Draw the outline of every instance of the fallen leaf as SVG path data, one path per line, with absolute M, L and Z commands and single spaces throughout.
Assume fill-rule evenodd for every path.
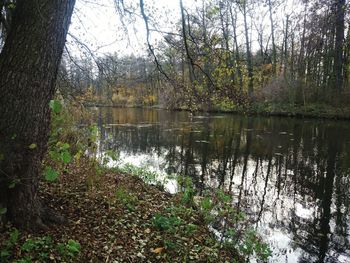
M 162 253 L 162 252 L 164 249 L 164 247 L 160 247 L 153 249 L 152 252 L 158 254 Z

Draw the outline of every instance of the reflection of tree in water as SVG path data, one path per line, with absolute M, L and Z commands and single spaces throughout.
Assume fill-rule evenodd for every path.
M 294 240 L 309 254 L 304 254 L 299 262 L 338 262 L 333 259 L 349 248 L 347 233 L 348 224 L 347 220 L 348 202 L 347 198 L 349 183 L 346 188 L 341 185 L 344 177 L 343 169 L 340 164 L 341 160 L 341 147 L 343 139 L 339 131 L 333 129 L 325 128 L 320 137 L 315 139 L 317 142 L 314 146 L 314 153 L 309 164 L 299 165 L 300 169 L 299 174 L 304 174 L 303 183 L 307 186 L 316 202 L 317 206 L 313 218 L 306 220 L 294 215 L 292 230 L 294 234 Z M 334 224 L 334 230 L 330 229 L 332 224 Z
M 130 155 L 145 154 L 155 154 L 163 158 L 161 168 L 169 173 L 185 174 L 192 177 L 196 187 L 200 190 L 208 186 L 224 188 L 236 196 L 237 204 L 251 216 L 258 227 L 267 226 L 272 231 L 278 229 L 291 237 L 293 242 L 304 251 L 299 262 L 332 261 L 330 253 L 342 253 L 348 248 L 349 197 L 350 178 L 345 177 L 349 173 L 350 155 L 348 140 L 350 139 L 349 127 L 344 123 L 305 122 L 300 120 L 269 118 L 245 118 L 230 115 L 223 118 L 189 118 L 187 114 L 163 111 L 123 109 L 124 111 L 104 113 L 103 118 L 114 125 L 108 128 L 101 128 L 102 147 L 106 149 L 113 147 Z M 306 211 L 307 215 L 300 213 L 300 207 Z

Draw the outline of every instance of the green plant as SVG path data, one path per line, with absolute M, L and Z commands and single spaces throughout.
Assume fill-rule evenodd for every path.
M 85 128 L 77 127 L 72 112 L 78 111 L 71 105 L 65 105 L 59 100 L 51 100 L 49 105 L 52 111 L 51 120 L 51 130 L 48 145 L 49 146 L 48 155 L 44 169 L 44 177 L 46 180 L 51 182 L 56 180 L 62 171 L 67 171 L 67 165 L 75 160 L 78 162 L 83 154 L 88 151 L 93 153 L 92 156 L 95 156 L 97 136 L 98 131 L 96 125 L 91 125 Z M 29 149 L 36 149 L 36 144 L 30 144 Z
M 156 214 L 152 219 L 152 224 L 157 230 L 166 231 L 173 233 L 177 232 L 177 228 L 184 222 L 181 219 L 175 216 L 165 216 L 158 214 Z
M 175 205 L 177 206 L 172 206 L 166 209 L 166 212 L 171 215 L 173 216 L 177 216 L 181 218 L 190 219 L 193 217 L 195 212 L 193 208 L 192 207 L 188 207 L 181 205 Z
M 22 243 L 20 240 L 20 233 L 16 228 L 12 228 L 7 232 L 8 238 L 1 244 L 0 255 L 0 262 L 13 262 L 20 263 L 41 262 L 45 262 L 49 261 L 50 256 L 59 254 L 65 262 L 73 262 L 75 258 L 79 253 L 81 248 L 79 242 L 70 239 L 67 243 L 60 243 L 56 245 L 53 240 L 50 236 L 39 237 L 33 238 L 28 238 Z
M 6 207 L 2 208 L 4 207 L 0 207 L 0 219 L 1 217 L 1 216 L 6 214 L 7 212 L 7 208 Z
M 13 247 L 17 244 L 19 236 L 19 231 L 15 228 L 13 228 L 9 233 L 9 238 L 4 241 L 1 247 L 0 254 L 1 263 L 2 262 L 6 262 L 11 256 Z
M 118 171 L 122 173 L 125 173 L 133 175 L 138 177 L 142 179 L 145 183 L 149 184 L 164 185 L 166 184 L 168 180 L 167 176 L 160 175 L 155 172 L 149 170 L 149 169 L 142 167 L 138 167 L 128 163 L 120 167 L 118 167 Z
M 61 243 L 57 245 L 57 249 L 62 257 L 67 260 L 73 259 L 75 257 L 80 253 L 81 247 L 80 243 L 74 240 L 70 239 L 66 244 L 62 243 Z
M 130 210 L 134 210 L 136 205 L 137 205 L 138 201 L 137 197 L 136 197 L 131 193 L 127 191 L 124 187 L 120 187 L 116 190 L 115 194 L 115 198 L 116 202 L 121 204 L 126 207 Z
M 210 211 L 213 207 L 210 197 L 205 197 L 201 200 L 200 205 L 201 209 L 205 211 Z
M 44 237 L 35 239 L 28 239 L 23 243 L 21 247 L 21 251 L 25 253 L 26 253 L 30 254 L 21 259 L 23 262 L 27 262 L 26 260 L 31 260 L 29 261 L 28 262 L 32 262 L 31 259 L 36 258 L 40 261 L 44 261 L 48 259 L 49 258 L 49 254 L 53 247 L 53 241 L 51 237 L 47 236 Z
M 29 252 L 37 248 L 38 246 L 37 242 L 35 240 L 31 239 L 27 239 L 23 245 L 21 246 L 21 250 L 25 252 Z
M 249 229 L 244 233 L 244 237 L 236 244 L 235 243 L 231 241 L 227 241 L 226 244 L 228 246 L 232 246 L 232 245 L 236 247 L 238 246 L 239 251 L 242 252 L 245 257 L 249 257 L 251 255 L 255 252 L 258 259 L 263 260 L 261 261 L 266 261 L 271 254 L 271 251 L 266 243 L 262 242 L 260 238 L 258 238 L 257 234 L 254 230 L 250 229 Z
M 70 144 L 66 142 L 63 142 L 59 139 L 62 137 L 61 133 L 65 130 L 60 127 L 64 124 L 65 119 L 62 113 L 62 109 L 63 107 L 62 103 L 58 100 L 51 100 L 49 104 L 52 111 L 52 124 L 50 136 L 49 141 L 49 155 L 51 162 L 55 163 L 55 168 L 50 165 L 46 165 L 44 169 L 44 178 L 48 181 L 54 181 L 58 178 L 59 174 L 59 170 L 65 169 L 63 168 L 72 161 L 72 157 L 70 151 Z
M 216 225 L 215 227 L 221 234 L 221 238 L 220 243 L 227 248 L 237 252 L 244 258 L 248 258 L 252 255 L 255 254 L 257 258 L 263 261 L 267 260 L 271 253 L 269 247 L 259 237 L 257 233 L 247 226 L 246 218 L 244 214 L 232 206 L 232 196 L 219 189 L 218 188 L 215 192 L 207 194 L 200 203 L 201 212 L 205 222 L 212 226 Z
M 177 248 L 179 247 L 177 243 L 171 240 L 165 239 L 164 241 L 164 245 L 166 249 L 171 250 L 179 249 Z
M 187 176 L 178 176 L 177 179 L 178 184 L 181 186 L 182 190 L 181 194 L 181 198 L 180 200 L 182 205 L 184 205 L 190 207 L 194 205 L 194 197 L 196 193 L 195 188 L 194 186 L 191 178 Z
M 106 151 L 105 152 L 104 158 L 103 162 L 105 166 L 110 160 L 111 160 L 115 162 L 117 162 L 119 159 L 119 153 L 116 151 L 110 149 Z
M 185 230 L 185 234 L 190 235 L 192 235 L 196 230 L 197 232 L 198 226 L 190 223 L 191 224 L 186 224 L 185 227 L 184 232 Z

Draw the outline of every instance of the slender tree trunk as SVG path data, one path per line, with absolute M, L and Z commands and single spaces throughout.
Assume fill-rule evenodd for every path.
M 323 47 L 322 51 L 324 55 L 323 54 L 322 73 L 322 79 L 323 93 L 322 95 L 324 98 L 326 94 L 325 90 L 326 91 L 328 87 L 330 67 L 331 64 L 330 51 L 328 51 L 333 49 L 333 46 L 330 50 L 329 46 L 329 42 L 331 42 L 329 36 L 329 29 L 327 26 L 323 26 L 322 35 L 323 43 Z M 327 14 L 326 12 L 327 18 L 329 15 L 329 10 L 327 10 Z
M 348 88 L 349 84 L 350 62 L 350 27 L 348 24 L 348 29 L 346 38 L 344 46 L 344 67 L 344 87 L 347 88 Z
M 243 9 L 244 23 L 245 37 L 246 43 L 247 61 L 248 81 L 248 95 L 251 99 L 252 98 L 254 97 L 253 84 L 253 73 L 252 56 L 251 52 L 248 32 L 247 15 L 247 5 L 245 0 L 243 3 Z
M 327 46 L 325 46 L 324 64 L 324 68 L 323 73 L 326 77 L 325 86 L 328 89 L 325 89 L 323 94 L 325 98 L 329 97 L 330 93 L 333 90 L 329 90 L 328 88 L 335 84 L 334 83 L 334 76 L 333 72 L 334 62 L 334 57 L 335 33 L 336 35 L 334 23 L 335 24 L 334 16 L 333 18 L 332 15 L 334 12 L 334 7 L 331 7 L 329 11 L 330 13 L 328 20 L 327 20 L 329 27 L 326 31 L 326 35 L 325 36 L 327 40 L 326 42 Z
M 203 1 L 202 6 L 202 35 L 204 47 L 204 54 L 209 54 L 203 58 L 204 60 L 204 65 L 203 70 L 208 77 L 210 75 L 211 67 L 209 59 L 210 55 L 210 46 L 208 42 L 208 37 L 206 19 L 206 5 L 205 1 Z M 213 92 L 213 88 L 210 82 L 207 78 L 202 78 L 206 81 L 203 83 L 206 87 L 207 92 L 206 105 L 207 110 L 210 110 L 212 107 L 211 99 Z
M 290 65 L 290 69 L 291 77 L 294 82 L 295 78 L 294 63 L 295 51 L 295 37 L 294 33 L 292 33 L 291 38 L 291 54 L 290 58 L 291 60 Z
M 306 29 L 307 9 L 307 4 L 305 4 L 304 8 L 304 12 L 303 25 L 302 34 L 300 42 L 300 48 L 299 55 L 297 59 L 297 78 L 299 82 L 296 89 L 296 94 L 295 99 L 297 103 L 304 102 L 305 105 L 304 86 L 306 81 L 305 74 L 307 61 L 305 57 L 306 43 L 305 45 L 306 39 Z
M 345 21 L 345 0 L 334 0 L 335 8 L 335 28 L 336 32 L 335 39 L 334 64 L 333 70 L 334 74 L 334 88 L 337 90 L 342 90 L 343 88 L 344 77 L 343 74 L 344 52 L 343 47 L 344 43 Z
M 228 26 L 228 19 L 227 12 L 226 10 L 226 15 L 224 20 L 224 5 L 221 1 L 219 7 L 220 21 L 222 32 L 223 38 L 222 43 L 222 47 L 224 51 L 225 49 L 225 62 L 228 67 L 231 68 L 233 67 L 231 52 L 230 51 Z M 231 81 L 232 79 L 232 84 L 235 85 L 235 81 L 234 74 L 231 73 L 230 76 Z
M 271 30 L 272 49 L 272 69 L 273 75 L 275 78 L 277 70 L 276 64 L 277 66 L 277 54 L 275 42 L 275 33 L 273 17 L 272 5 L 271 0 L 268 0 L 269 10 L 269 14 Z
M 284 78 L 286 78 L 286 76 L 288 65 L 288 42 L 289 26 L 289 17 L 287 14 L 286 19 L 286 24 L 284 40 L 284 68 L 283 70 Z
M 41 173 L 41 162 L 45 153 L 49 130 L 50 118 L 49 101 L 53 98 L 55 81 L 74 5 L 76 0 L 22 0 L 18 0 L 11 28 L 0 56 L 0 114 L 1 118 L 0 127 L 0 148 L 2 159 L 0 163 L 0 206 L 7 208 L 7 218 L 19 227 L 32 228 L 44 226 L 42 221 L 47 214 L 41 206 L 38 197 L 38 184 Z
M 300 47 L 300 52 L 298 58 L 298 77 L 303 83 L 305 80 L 305 70 L 306 66 L 305 55 L 305 48 L 306 30 L 306 15 L 307 5 L 305 5 L 304 10 L 303 28 L 302 33 Z
M 235 10 L 235 15 L 233 15 L 233 12 L 232 7 L 231 5 L 229 12 L 230 10 L 231 20 L 232 24 L 233 36 L 235 51 L 235 59 L 237 72 L 239 83 L 239 88 L 241 92 L 243 88 L 243 78 L 240 63 L 241 58 L 240 58 L 238 42 L 237 37 L 237 29 L 236 27 L 237 15 Z
M 261 60 L 262 58 L 261 64 L 265 64 L 266 62 L 264 50 L 263 39 L 264 31 L 262 23 L 261 25 L 260 23 L 259 28 L 256 28 L 257 32 L 258 41 L 260 52 Z
M 194 67 L 194 61 L 190 53 L 190 48 L 188 43 L 187 34 L 191 34 L 190 33 L 190 26 L 189 21 L 187 25 L 186 24 L 186 20 L 184 8 L 182 0 L 179 1 L 180 5 L 181 19 L 182 29 L 182 33 L 184 48 L 185 53 L 186 57 L 186 61 L 188 66 L 190 84 L 189 82 L 190 89 L 191 87 L 192 94 L 190 94 L 190 101 L 188 104 L 189 109 L 191 110 L 193 109 L 192 100 L 193 95 L 194 95 L 194 99 L 198 101 L 200 98 L 195 85 L 194 84 L 195 79 L 196 81 L 196 77 Z M 188 33 L 187 32 L 188 29 Z

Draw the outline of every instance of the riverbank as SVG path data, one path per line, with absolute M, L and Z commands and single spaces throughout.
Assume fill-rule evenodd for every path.
M 222 245 L 208 229 L 203 217 L 196 210 L 179 206 L 179 195 L 173 196 L 160 190 L 154 186 L 146 184 L 138 177 L 128 174 L 106 170 L 98 176 L 91 168 L 90 161 L 83 160 L 78 164 L 71 164 L 56 182 L 49 183 L 45 182 L 41 183 L 40 200 L 67 219 L 67 223 L 60 225 L 48 225 L 48 229 L 39 233 L 22 232 L 13 240 L 14 230 L 11 226 L 7 226 L 2 231 L 0 238 L 2 262 L 34 262 L 162 262 L 232 262 L 233 258 L 239 258 L 235 251 Z M 59 249 L 60 244 L 64 249 Z M 8 245 L 11 240 L 13 244 Z
M 248 113 L 266 116 L 296 117 L 297 118 L 318 118 L 327 119 L 346 120 L 350 120 L 350 106 L 336 106 L 325 104 L 315 104 L 299 105 L 276 103 L 256 103 Z
M 328 119 L 339 120 L 350 120 L 350 106 L 336 106 L 325 104 L 319 104 L 297 105 L 282 103 L 277 103 L 261 102 L 253 104 L 251 107 L 246 108 L 234 107 L 218 107 L 206 112 L 212 113 L 223 113 L 240 114 L 256 116 L 274 116 L 283 117 L 306 118 Z M 158 109 L 162 109 L 180 111 L 193 111 L 185 107 L 170 109 L 159 105 L 149 106 L 136 105 L 136 106 L 119 105 L 115 105 L 93 104 L 89 103 L 84 106 L 91 107 L 116 107 L 135 108 Z M 193 112 L 205 112 L 204 110 L 199 109 Z

